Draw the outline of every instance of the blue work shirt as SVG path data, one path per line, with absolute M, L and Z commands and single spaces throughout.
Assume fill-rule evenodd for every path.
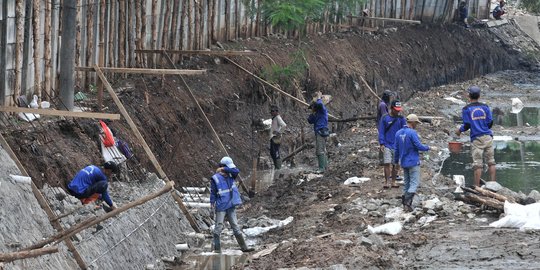
M 480 136 L 487 135 L 492 136 L 492 132 L 490 129 L 493 124 L 492 113 L 488 105 L 478 102 L 474 102 L 469 104 L 462 109 L 462 115 L 463 123 L 459 129 L 462 133 L 470 129 L 471 130 L 470 135 L 471 141 Z
M 401 167 L 405 168 L 409 168 L 420 165 L 419 151 L 427 151 L 430 149 L 428 145 L 423 145 L 420 140 L 416 131 L 410 127 L 406 126 L 398 131 L 395 135 L 394 160 L 394 164 L 400 164 Z
M 321 99 L 318 99 L 316 103 L 317 104 L 319 105 L 321 109 L 317 110 L 316 112 L 309 115 L 308 120 L 309 123 L 314 125 L 314 130 L 316 134 L 320 129 L 325 128 L 327 128 L 328 124 L 328 112 Z
M 392 149 L 394 148 L 395 136 L 396 132 L 405 126 L 406 122 L 405 118 L 399 115 L 394 117 L 388 114 L 382 117 L 379 123 L 378 131 L 379 133 L 379 144 Z
M 242 203 L 239 190 L 235 183 L 233 175 L 237 176 L 240 171 L 236 168 L 229 168 L 225 167 L 226 176 L 221 174 L 222 173 L 217 173 L 212 176 L 211 185 L 210 203 L 215 205 L 217 211 L 222 212 L 241 204 Z
M 90 165 L 79 171 L 73 179 L 68 185 L 69 190 L 79 195 L 83 194 L 89 187 L 98 182 L 103 181 L 107 182 L 107 176 L 102 172 L 100 168 L 94 165 Z M 101 194 L 103 200 L 112 207 L 113 203 L 109 195 L 107 190 Z

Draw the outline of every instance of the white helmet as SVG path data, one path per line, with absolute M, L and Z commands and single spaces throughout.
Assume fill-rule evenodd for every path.
M 222 164 L 228 167 L 229 168 L 236 168 L 235 164 L 234 164 L 232 159 L 230 157 L 226 156 L 221 159 L 220 164 Z

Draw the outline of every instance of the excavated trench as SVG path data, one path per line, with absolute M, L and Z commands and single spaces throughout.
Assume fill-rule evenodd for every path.
M 320 90 L 334 98 L 328 107 L 330 112 L 343 118 L 373 115 L 377 102 L 362 81 L 363 77 L 378 94 L 385 89 L 397 90 L 403 100 L 436 86 L 464 81 L 501 70 L 534 69 L 536 64 L 526 56 L 540 49 L 511 24 L 494 29 L 464 29 L 456 25 L 438 26 L 426 25 L 390 28 L 371 34 L 363 35 L 351 32 L 312 37 L 301 42 L 308 68 L 302 76 L 283 90 L 301 99 L 309 100 L 314 92 Z M 168 176 L 180 186 L 206 187 L 217 161 L 224 155 L 177 77 L 130 76 L 125 79 L 117 77 L 111 80 L 120 98 Z M 261 154 L 260 169 L 269 166 L 266 147 L 268 135 L 253 124 L 256 120 L 269 118 L 268 108 L 272 104 L 278 104 L 288 127 L 283 145 L 300 146 L 304 136 L 309 140 L 310 128 L 305 121 L 307 110 L 255 80 L 222 59 L 201 56 L 184 59 L 180 63 L 183 68 L 204 68 L 209 71 L 204 77 L 187 77 L 187 83 L 192 89 L 225 146 L 247 180 L 251 172 L 252 160 Z M 192 231 L 170 198 L 165 197 L 139 207 L 107 222 L 101 231 L 82 233 L 78 238 L 77 246 L 85 261 L 99 268 L 114 268 L 120 265 L 129 265 L 135 268 L 160 266 L 154 260 L 182 256 L 175 249 L 175 244 L 188 242 L 194 247 L 207 251 L 209 241 L 185 235 Z M 62 121 L 46 118 L 39 126 L 8 126 L 3 133 L 36 184 L 53 190 L 49 196 L 53 201 L 59 189 L 50 187 L 63 187 L 77 170 L 88 164 L 100 162 L 95 120 Z M 117 135 L 132 145 L 137 160 L 130 165 L 138 173 L 111 184 L 111 194 L 121 204 L 141 197 L 163 185 L 158 179 L 148 180 L 146 172 L 154 169 L 125 121 L 110 122 Z M 290 56 L 298 50 L 297 42 L 275 37 L 224 44 L 226 49 L 254 49 L 262 54 L 234 59 L 241 65 L 258 74 L 271 63 L 286 65 L 291 62 Z M 64 249 L 60 259 L 47 263 L 30 260 L 6 265 L 8 269 L 31 268 L 74 268 Z M 21 242 L 20 246 L 29 245 L 41 237 L 51 236 L 52 230 L 43 230 L 39 236 L 35 230 L 28 231 L 11 230 L 5 242 Z M 21 208 L 11 213 L 18 216 L 17 220 L 9 220 L 3 231 L 19 223 L 49 227 L 46 221 L 38 221 Z M 198 209 L 193 212 L 201 229 L 208 229 L 212 222 L 209 211 Z M 0 189 L 2 199 L 16 200 L 13 191 L 19 187 L 4 188 Z M 68 227 L 87 216 L 98 215 L 91 209 L 65 223 Z M 302 166 L 315 165 L 308 155 L 300 155 L 294 162 Z M 54 202 L 60 212 L 66 208 L 73 208 L 76 202 Z M 32 212 L 46 220 L 39 206 L 34 201 L 30 207 Z M 371 169 L 366 167 L 349 168 L 351 174 L 361 174 Z M 275 194 L 274 198 L 263 197 L 256 199 L 255 204 L 267 198 L 269 204 L 285 194 Z M 207 265 L 233 264 L 226 257 Z M 107 98 L 108 111 L 117 112 L 116 106 Z M 14 251 L 17 247 L 2 245 L 0 251 Z M 92 106 L 93 96 L 88 92 L 87 106 Z M 287 155 L 293 148 L 284 148 L 282 155 Z M 334 132 L 343 127 L 334 124 Z M 255 216 L 247 210 L 246 215 Z M 357 128 L 366 128 L 365 123 Z

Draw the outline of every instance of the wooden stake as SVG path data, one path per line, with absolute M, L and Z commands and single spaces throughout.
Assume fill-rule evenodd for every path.
M 50 254 L 58 252 L 58 247 L 54 246 L 55 247 L 48 247 L 37 249 L 26 251 L 22 251 L 10 253 L 0 253 L 0 262 L 9 262 L 17 260 L 36 257 L 48 254 Z
M 172 182 L 167 176 L 160 165 L 144 138 L 131 118 L 127 111 L 109 83 L 101 70 L 97 65 L 95 67 L 96 72 L 106 88 L 109 93 L 130 127 L 142 145 L 148 157 L 156 169 L 158 173 L 161 178 L 168 182 Z M 195 221 L 180 198 L 173 191 L 173 197 L 177 202 L 179 207 L 190 223 L 191 227 L 197 232 L 201 232 L 197 225 Z

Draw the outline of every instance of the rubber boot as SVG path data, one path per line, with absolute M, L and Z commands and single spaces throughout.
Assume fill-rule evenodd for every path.
M 254 248 L 248 248 L 246 244 L 242 234 L 236 234 L 235 237 L 240 247 L 242 252 L 250 252 L 254 251 Z
M 278 158 L 274 160 L 274 163 L 275 169 L 279 169 L 277 170 L 281 169 L 282 163 L 280 158 Z
M 415 195 L 415 193 L 411 193 L 407 192 L 405 195 L 404 204 L 405 210 L 408 212 L 412 212 L 413 210 L 412 205 L 413 199 Z
M 320 173 L 323 173 L 325 170 L 325 156 L 323 155 L 319 155 L 317 156 L 318 162 L 318 171 L 316 172 Z
M 213 234 L 213 251 L 216 253 L 221 253 L 220 237 L 221 236 L 217 234 Z

